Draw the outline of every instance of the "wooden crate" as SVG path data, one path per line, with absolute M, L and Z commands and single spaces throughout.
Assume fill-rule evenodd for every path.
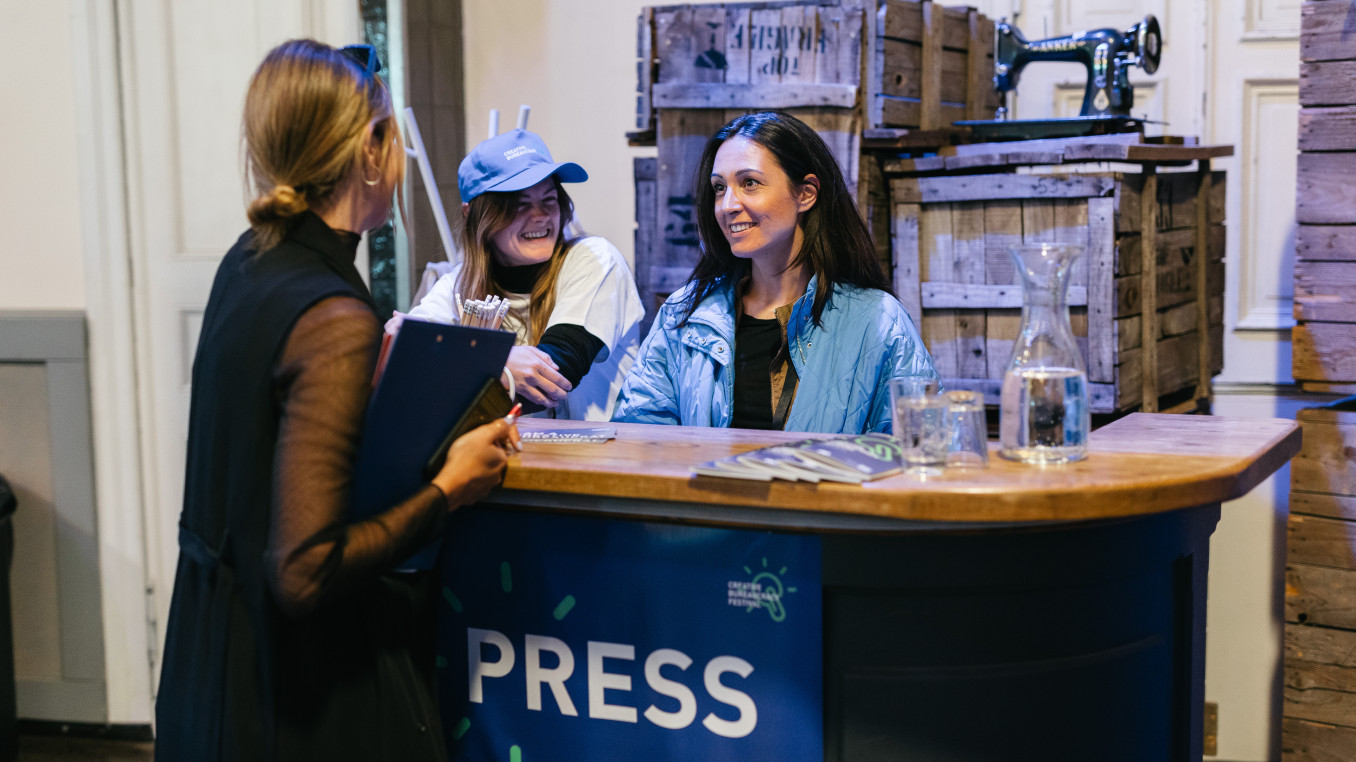
M 1288 520 L 1285 607 L 1285 648 L 1282 733 L 1282 759 L 1288 762 L 1356 759 L 1356 461 L 1350 454 L 1356 446 L 1356 399 L 1328 407 L 1305 409 L 1297 417 L 1303 429 L 1302 451 L 1291 464 L 1290 516 Z
M 637 127 L 641 132 L 658 128 L 658 111 L 667 108 L 785 108 L 811 106 L 866 109 L 864 128 L 945 128 L 956 120 L 990 118 L 1001 101 L 992 84 L 995 24 L 971 7 L 946 7 L 924 0 L 795 0 L 788 2 L 752 2 L 711 5 L 670 5 L 644 8 L 638 18 Z
M 927 130 L 944 128 L 959 120 L 993 118 L 1001 100 L 993 85 L 995 24 L 972 7 L 942 7 L 932 3 L 883 0 L 877 13 L 868 18 L 866 38 L 872 42 L 866 67 L 868 124 L 873 127 L 911 127 Z
M 989 404 L 997 404 L 1002 378 L 1020 327 L 1022 288 L 1007 247 L 1020 243 L 1059 242 L 1085 245 L 1085 254 L 1075 265 L 1068 294 L 1073 327 L 1087 366 L 1094 414 L 1159 409 L 1160 398 L 1187 389 L 1192 409 L 1210 398 L 1209 378 L 1223 368 L 1224 176 L 1204 163 L 1199 171 L 1158 173 L 1151 164 L 1144 172 L 1071 172 L 1063 174 L 955 174 L 897 177 L 891 180 L 894 288 L 905 308 L 914 316 L 947 388 L 983 391 Z M 908 161 L 910 171 L 934 171 L 944 166 L 950 156 Z M 1027 157 L 1036 151 L 1013 148 L 1009 155 Z
M 1349 179 L 1356 170 L 1356 65 L 1356 37 L 1349 32 L 1351 2 L 1324 0 L 1306 2 L 1302 8 L 1299 145 L 1296 218 L 1297 222 L 1294 308 L 1297 325 L 1293 333 L 1292 375 L 1307 391 L 1356 393 L 1356 193 Z

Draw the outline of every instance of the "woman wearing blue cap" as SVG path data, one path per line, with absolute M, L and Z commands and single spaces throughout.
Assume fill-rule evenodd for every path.
M 517 395 L 544 408 L 553 408 L 555 417 L 582 420 L 610 420 L 622 381 L 634 360 L 639 344 L 639 325 L 644 313 L 631 271 L 616 247 L 602 237 L 567 238 L 566 232 L 573 219 L 573 204 L 562 184 L 585 181 L 589 175 L 575 162 L 555 163 L 541 137 L 522 128 L 489 138 L 475 147 L 460 165 L 458 174 L 464 220 L 462 262 L 438 280 L 409 316 L 451 323 L 458 315 L 456 299 L 481 299 L 490 294 L 510 301 L 504 325 L 517 333 L 518 346 L 511 351 L 507 368 Z
M 688 283 L 664 303 L 625 383 L 614 418 L 619 421 L 856 434 L 892 429 L 887 381 L 898 376 L 938 377 L 911 319 L 890 291 L 865 225 L 855 209 L 837 163 L 819 134 L 794 117 L 777 111 L 739 116 L 720 129 L 704 149 L 694 190 L 702 255 Z

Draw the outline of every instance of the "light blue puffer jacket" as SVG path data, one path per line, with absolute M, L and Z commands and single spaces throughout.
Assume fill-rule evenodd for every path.
M 790 354 L 800 382 L 784 429 L 791 431 L 839 433 L 891 432 L 892 424 L 887 380 L 894 377 L 917 376 L 938 378 L 931 359 L 910 317 L 893 295 L 877 290 L 837 284 L 822 314 L 822 325 L 815 326 L 811 313 L 818 280 L 812 277 L 804 295 L 794 303 L 788 327 Z M 664 302 L 624 383 L 613 421 L 728 427 L 733 417 L 734 281 L 728 277 L 700 303 L 683 326 L 681 302 L 691 285 L 685 287 Z

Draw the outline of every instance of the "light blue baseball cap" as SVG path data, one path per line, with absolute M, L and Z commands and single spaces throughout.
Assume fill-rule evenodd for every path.
M 545 142 L 537 135 L 524 129 L 514 129 L 481 142 L 461 162 L 458 172 L 459 191 L 463 202 L 468 202 L 486 192 L 510 192 L 526 189 L 553 175 L 563 182 L 582 182 L 588 179 L 587 171 L 573 162 L 554 163 Z

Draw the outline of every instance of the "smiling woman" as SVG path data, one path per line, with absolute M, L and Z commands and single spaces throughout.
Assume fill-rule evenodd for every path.
M 614 419 L 621 421 L 856 434 L 892 429 L 886 386 L 891 377 L 938 377 L 912 320 L 893 295 L 875 257 L 872 242 L 831 153 L 816 131 L 781 111 L 740 116 L 720 129 L 705 147 L 694 190 L 702 255 L 688 283 L 665 302 L 623 387 Z
M 506 368 L 522 400 L 561 419 L 609 420 L 621 385 L 639 346 L 639 322 L 645 316 L 631 271 L 614 245 L 600 237 L 567 238 L 565 232 L 573 220 L 574 206 L 562 184 L 587 181 L 588 175 L 577 163 L 555 163 L 541 137 L 522 128 L 482 141 L 463 161 L 458 171 L 464 218 L 462 262 L 441 278 L 409 313 L 411 317 L 446 322 L 458 320 L 457 299 L 479 299 L 491 294 L 506 299 L 510 306 L 504 325 L 518 334 Z

